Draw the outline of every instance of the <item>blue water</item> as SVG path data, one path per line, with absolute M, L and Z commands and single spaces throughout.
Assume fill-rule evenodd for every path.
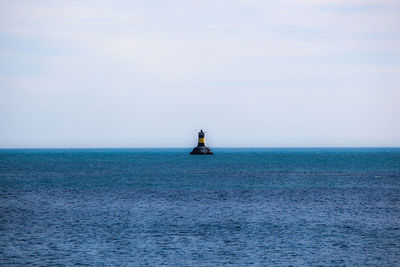
M 86 149 L 32 150 L 0 150 L 0 266 L 44 266 L 71 265 L 141 266 L 145 265 L 192 266 L 245 265 L 272 266 L 300 265 L 349 266 L 400 266 L 400 149 L 386 148 L 372 149 L 214 149 L 214 156 L 189 156 L 190 149 Z

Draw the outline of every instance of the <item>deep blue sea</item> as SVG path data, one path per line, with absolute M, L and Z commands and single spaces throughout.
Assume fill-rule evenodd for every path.
M 0 150 L 0 266 L 73 266 L 78 265 L 101 266 L 217 266 L 224 265 L 247 266 L 251 265 L 262 266 L 400 266 L 400 148 L 328 149 L 213 149 L 215 156 L 190 156 L 191 148 L 183 149 L 78 149 Z

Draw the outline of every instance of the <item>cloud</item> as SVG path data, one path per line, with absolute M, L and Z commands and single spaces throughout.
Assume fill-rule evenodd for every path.
M 244 145 L 250 139 L 255 141 L 250 145 L 323 145 L 336 144 L 335 133 L 347 144 L 381 144 L 383 139 L 388 144 L 399 144 L 400 129 L 395 122 L 400 112 L 397 102 L 400 67 L 399 7 L 395 1 L 222 1 L 76 1 L 68 2 L 36 1 L 0 2 L 0 58 L 2 63 L 0 67 L 1 133 L 1 146 L 35 143 L 71 146 L 88 142 L 93 146 L 132 145 L 150 146 L 163 144 L 155 142 L 160 127 L 170 128 L 169 145 L 186 146 L 184 131 L 201 127 L 210 128 L 220 145 Z M 225 131 L 237 126 L 238 122 L 245 126 L 240 129 L 241 140 L 224 140 Z M 374 133 L 359 141 L 357 137 L 366 132 Z

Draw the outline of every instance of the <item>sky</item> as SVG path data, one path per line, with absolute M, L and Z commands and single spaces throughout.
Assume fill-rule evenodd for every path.
M 191 147 L 196 145 L 197 131 L 202 128 L 206 131 L 206 143 L 212 147 L 360 147 L 400 146 L 400 0 L 194 0 L 92 1 L 0 0 L 0 148 Z

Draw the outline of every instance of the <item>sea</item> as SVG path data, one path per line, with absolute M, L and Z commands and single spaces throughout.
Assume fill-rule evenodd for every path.
M 0 266 L 9 266 L 400 266 L 400 148 L 213 148 L 214 155 L 189 155 L 191 148 L 154 149 L 0 149 Z

